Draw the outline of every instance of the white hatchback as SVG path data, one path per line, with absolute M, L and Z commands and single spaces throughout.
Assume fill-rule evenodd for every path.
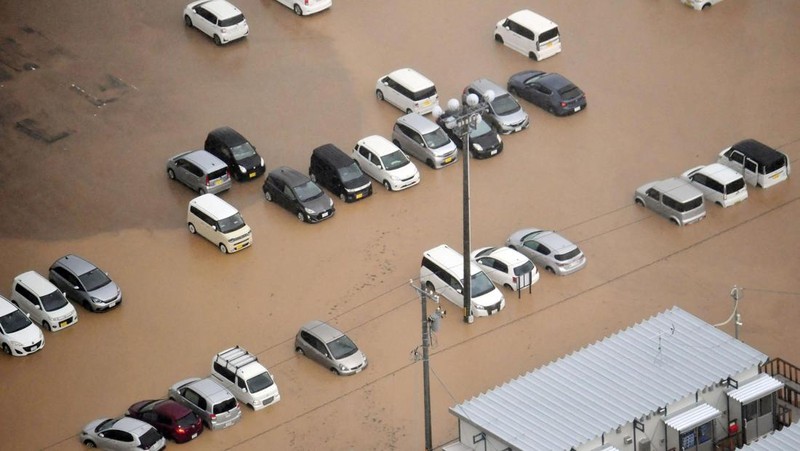
M 78 320 L 76 309 L 67 300 L 64 293 L 43 276 L 34 271 L 29 271 L 15 277 L 11 289 L 11 301 L 30 316 L 34 323 L 39 324 L 48 331 L 57 331 L 75 324 Z
M 525 288 L 534 284 L 539 280 L 539 273 L 532 261 L 523 254 L 508 247 L 484 247 L 473 251 L 470 255 L 472 259 L 487 275 L 494 284 L 514 290 Z
M 382 136 L 372 135 L 357 142 L 354 148 L 352 156 L 362 171 L 383 185 L 387 190 L 394 191 L 405 189 L 418 184 L 420 180 L 420 173 L 412 161 L 394 144 Z
M 249 27 L 241 11 L 235 6 L 225 0 L 199 0 L 188 4 L 184 11 L 184 22 L 187 27 L 194 27 L 211 37 L 218 46 L 244 37 L 249 34 Z
M 329 8 L 332 6 L 332 0 L 277 0 L 278 2 L 294 11 L 296 15 L 301 16 L 313 14 Z
M 16 356 L 24 356 L 37 351 L 44 347 L 44 336 L 41 331 L 30 319 L 28 315 L 23 312 L 16 306 L 0 295 L 0 346 L 5 354 Z

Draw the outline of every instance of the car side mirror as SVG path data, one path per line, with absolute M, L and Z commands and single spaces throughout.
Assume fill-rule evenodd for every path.
M 458 288 L 455 290 L 459 293 L 462 293 L 463 291 L 463 289 L 462 288 Z
M 41 311 L 41 306 L 37 304 L 36 306 L 35 304 L 35 308 L 37 309 L 40 309 Z
M 212 230 L 217 231 L 217 227 L 216 225 L 212 225 Z
M 79 290 L 80 288 L 79 286 L 73 285 L 73 289 L 75 290 Z
M 102 438 L 105 437 L 104 433 L 100 432 L 102 433 L 98 433 L 98 436 Z
M 246 388 L 244 387 L 240 387 L 240 388 L 242 392 L 246 392 Z

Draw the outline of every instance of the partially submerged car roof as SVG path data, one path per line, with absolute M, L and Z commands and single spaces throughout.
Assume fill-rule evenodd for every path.
M 784 154 L 754 139 L 745 139 L 731 146 L 732 150 L 737 150 L 741 152 L 746 156 L 754 160 L 764 166 L 770 166 L 776 163 L 782 163 L 786 158 Z
M 352 165 L 354 162 L 351 158 L 340 149 L 331 143 L 328 143 L 315 148 L 312 153 L 316 157 L 321 159 L 329 163 L 338 168 L 345 167 Z

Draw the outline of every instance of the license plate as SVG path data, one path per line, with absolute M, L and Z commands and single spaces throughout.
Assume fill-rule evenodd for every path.
M 426 100 L 423 102 L 423 106 L 427 107 L 428 106 L 432 103 L 431 102 L 430 100 Z
M 223 428 L 226 428 L 232 426 L 233 422 L 232 421 L 228 421 L 230 422 L 227 422 L 223 424 Z
M 219 180 L 219 179 L 215 181 L 215 185 L 219 185 L 222 184 L 222 180 Z
M 254 172 L 250 173 L 249 176 L 250 178 L 254 178 L 256 175 L 256 173 Z
M 198 434 L 196 433 L 195 433 L 191 435 L 191 439 L 192 439 L 196 438 Z
M 327 212 L 325 212 L 321 214 L 322 219 L 323 218 L 327 217 L 329 213 Z
M 574 111 L 577 112 L 581 110 L 581 108 L 582 107 L 578 106 L 574 108 Z
M 444 163 L 450 163 L 453 159 L 452 157 L 448 157 L 444 159 Z
M 355 197 L 357 199 L 361 199 L 363 197 L 363 193 L 357 193 Z
M 69 323 L 66 321 L 62 321 L 59 323 L 59 327 L 64 327 Z
M 497 149 L 495 149 L 491 151 L 490 154 L 491 155 L 496 155 L 497 153 Z
M 548 43 L 547 47 L 552 47 L 553 43 L 551 42 L 549 43 Z
M 776 174 L 770 177 L 772 179 L 777 179 L 783 174 L 777 173 L 779 174 Z

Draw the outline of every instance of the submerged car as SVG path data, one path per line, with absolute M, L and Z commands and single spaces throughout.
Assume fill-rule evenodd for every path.
M 525 288 L 536 283 L 539 279 L 539 274 L 537 268 L 527 256 L 509 247 L 483 247 L 471 252 L 471 258 L 484 272 L 495 285 L 515 290 Z
M 732 169 L 718 163 L 714 163 L 706 166 L 699 166 L 691 169 L 683 173 L 681 178 L 689 182 L 695 187 L 702 191 L 707 200 L 723 207 L 728 207 L 734 205 L 747 199 L 748 195 L 747 188 L 743 176 Z
M 512 233 L 506 242 L 507 246 L 525 255 L 540 267 L 554 274 L 563 276 L 571 274 L 585 267 L 587 259 L 578 246 L 574 244 L 559 234 L 553 231 L 534 228 L 527 228 Z
M 382 136 L 372 135 L 358 141 L 354 148 L 352 156 L 360 168 L 368 175 L 380 183 L 389 191 L 396 191 L 405 189 L 420 183 L 420 174 L 417 168 L 404 152 L 391 142 Z
M 236 7 L 225 0 L 199 0 L 188 4 L 184 11 L 184 24 L 190 28 L 196 28 L 213 39 L 215 45 L 222 45 L 249 35 L 249 27 L 241 11 Z
M 647 183 L 636 189 L 634 199 L 636 204 L 646 207 L 667 218 L 676 225 L 682 226 L 698 222 L 706 217 L 706 212 L 703 193 L 688 182 L 679 178 L 670 178 L 664 180 Z
M 335 208 L 332 199 L 322 191 L 320 187 L 307 176 L 291 168 L 283 166 L 271 171 L 268 175 L 262 187 L 265 198 L 268 202 L 276 202 L 287 210 L 295 214 L 300 221 L 311 223 L 315 223 L 331 217 L 335 214 Z
M 503 142 L 501 137 L 493 127 L 489 121 L 483 119 L 478 121 L 470 131 L 468 140 L 470 153 L 474 158 L 483 159 L 497 155 L 503 151 Z M 437 122 L 459 149 L 463 151 L 463 143 L 462 138 L 456 131 L 451 128 L 447 127 L 448 121 L 448 116 L 446 113 L 437 119 Z
M 332 5 L 332 0 L 276 0 L 281 4 L 293 10 L 297 16 L 304 16 L 320 12 L 331 7 Z
M 366 368 L 368 364 L 366 356 L 348 336 L 336 328 L 318 320 L 314 320 L 303 325 L 298 332 L 295 339 L 295 349 L 299 354 L 307 356 L 312 360 L 327 368 L 333 373 L 339 375 L 351 375 L 359 372 Z
M 355 161 L 333 144 L 328 143 L 313 149 L 310 160 L 309 175 L 312 181 L 321 185 L 339 197 L 342 201 L 352 202 L 372 196 L 372 183 L 362 171 Z
M 28 271 L 15 277 L 11 289 L 11 301 L 30 316 L 34 322 L 41 325 L 46 331 L 57 331 L 77 323 L 78 317 L 76 310 L 67 300 L 63 292 L 36 271 Z
M 162 435 L 178 443 L 184 443 L 197 437 L 202 433 L 203 427 L 201 419 L 190 409 L 170 399 L 155 399 L 142 401 L 135 403 L 129 407 L 125 415 L 145 422 L 156 428 Z
M 200 417 L 202 421 L 208 428 L 213 430 L 226 428 L 232 426 L 241 420 L 241 410 L 235 397 L 223 386 L 212 377 L 204 378 L 191 378 L 180 381 L 169 388 L 168 393 L 169 398 L 187 407 Z
M 16 356 L 24 356 L 40 350 L 44 347 L 44 336 L 39 328 L 32 322 L 28 316 L 15 305 L 0 295 L 0 346 L 5 354 Z
M 256 151 L 255 147 L 243 136 L 231 127 L 225 126 L 213 130 L 208 134 L 204 144 L 204 149 L 227 164 L 230 172 L 239 181 L 250 180 L 260 176 L 265 172 L 265 161 Z
M 179 181 L 192 190 L 201 194 L 209 193 L 218 194 L 231 188 L 232 183 L 229 170 L 224 162 L 206 150 L 194 150 L 180 153 L 169 159 L 166 164 L 166 171 L 169 179 Z
M 67 297 L 82 305 L 86 309 L 94 312 L 105 311 L 121 304 L 122 300 L 121 290 L 115 282 L 111 280 L 108 274 L 90 262 L 77 255 L 69 254 L 55 261 L 49 270 L 49 280 L 65 293 Z
M 166 445 L 165 439 L 154 427 L 147 423 L 130 417 L 123 416 L 116 418 L 105 418 L 94 420 L 84 427 L 79 436 L 80 442 L 89 447 L 110 450 L 135 450 L 140 449 L 152 451 L 158 451 L 164 449 Z
M 516 99 L 500 86 L 488 79 L 483 78 L 474 81 L 463 90 L 462 95 L 462 99 L 466 104 L 466 97 L 470 94 L 476 94 L 480 98 L 485 98 L 490 90 L 493 94 L 494 98 L 488 101 L 488 111 L 486 117 L 497 131 L 502 134 L 508 134 L 518 132 L 529 127 L 530 121 L 528 114 L 524 111 Z
M 540 71 L 528 70 L 513 75 L 509 78 L 507 86 L 510 93 L 526 100 L 554 115 L 561 116 L 572 114 L 585 109 L 587 105 L 586 95 L 582 90 L 560 74 Z

